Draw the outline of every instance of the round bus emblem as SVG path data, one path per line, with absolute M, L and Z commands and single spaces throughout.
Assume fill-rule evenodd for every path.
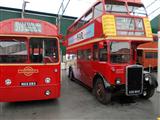
M 27 67 L 29 66 L 25 67 L 24 69 L 19 69 L 18 72 L 20 74 L 24 74 L 26 76 L 30 76 L 34 74 L 34 73 L 38 73 L 40 71 L 38 69 L 34 69 L 31 67 Z

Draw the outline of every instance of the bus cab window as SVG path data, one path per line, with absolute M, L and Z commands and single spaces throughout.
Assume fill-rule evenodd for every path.
M 130 47 L 131 49 L 130 44 L 129 42 L 111 42 L 110 47 L 110 52 L 111 56 L 110 60 L 111 58 L 111 63 L 115 63 L 122 64 L 129 63 L 131 59 L 130 56 Z
M 104 44 L 102 49 L 101 47 L 99 50 L 99 60 L 102 61 L 107 61 L 108 60 L 107 57 L 107 44 L 106 43 L 106 42 L 102 44 Z
M 98 60 L 98 44 L 94 44 L 93 47 L 93 60 Z
M 58 60 L 58 55 L 57 40 L 52 39 L 40 38 L 32 38 L 30 42 L 30 61 L 34 63 L 44 63 L 42 62 L 48 63 L 57 62 Z
M 34 39 L 31 39 L 30 44 L 30 61 L 34 63 L 42 63 L 42 59 L 43 47 L 43 41 L 36 38 L 32 38 Z
M 58 55 L 57 44 L 56 40 L 45 40 L 44 43 L 44 58 L 45 62 L 49 62 L 50 63 L 54 62 L 58 62 Z

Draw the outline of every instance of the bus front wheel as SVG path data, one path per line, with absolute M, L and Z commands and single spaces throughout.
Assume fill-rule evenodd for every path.
M 139 96 L 143 99 L 147 99 L 151 98 L 154 94 L 155 90 L 154 88 L 149 88 L 145 90 L 144 90 L 142 94 Z
M 97 100 L 103 104 L 108 104 L 111 100 L 111 92 L 110 92 L 105 89 L 103 81 L 99 78 L 98 78 L 95 84 L 93 90 L 94 88 L 94 94 Z

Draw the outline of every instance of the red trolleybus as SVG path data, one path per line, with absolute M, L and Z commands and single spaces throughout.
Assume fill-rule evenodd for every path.
M 58 30 L 57 26 L 51 24 L 44 21 L 37 20 L 31 19 L 11 19 L 0 22 L 0 102 L 10 102 L 21 101 L 36 100 L 49 99 L 58 98 L 60 95 L 60 67 L 59 44 L 59 39 Z
M 151 97 L 154 93 L 154 91 L 157 86 L 157 81 L 153 80 L 150 74 L 143 71 L 143 67 L 139 65 L 136 65 L 136 61 L 137 57 L 136 53 L 136 49 L 139 44 L 151 41 L 153 41 L 150 23 L 147 17 L 147 15 L 144 7 L 140 0 L 99 0 L 81 17 L 77 20 L 68 28 L 66 37 L 67 53 L 71 54 L 76 56 L 75 60 L 75 64 L 69 67 L 69 72 L 68 76 L 72 79 L 74 78 L 79 80 L 89 87 L 93 88 L 93 92 L 96 97 L 100 102 L 104 104 L 108 103 L 111 99 L 112 95 L 119 93 L 124 94 L 128 96 L 133 96 L 138 95 L 142 97 L 147 99 Z

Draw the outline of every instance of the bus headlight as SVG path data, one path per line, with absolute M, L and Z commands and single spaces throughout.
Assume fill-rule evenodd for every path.
M 6 79 L 5 82 L 6 87 L 7 86 L 11 85 L 12 82 L 11 79 Z
M 45 77 L 45 83 L 47 84 L 51 83 L 51 78 L 47 77 L 46 79 Z
M 117 84 L 115 85 L 120 85 L 121 83 L 121 79 L 120 78 L 116 78 L 115 83 Z
M 145 75 L 144 77 L 146 78 L 144 78 L 146 82 L 150 81 L 151 77 L 150 75 Z
M 46 96 L 48 96 L 52 93 L 51 92 L 50 90 L 46 90 L 45 93 Z

